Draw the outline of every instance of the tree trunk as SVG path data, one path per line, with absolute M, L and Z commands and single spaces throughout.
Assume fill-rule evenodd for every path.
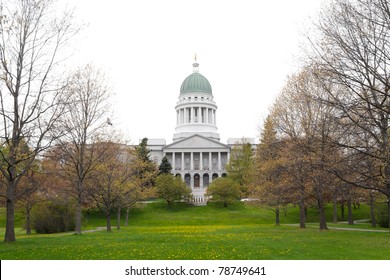
M 353 225 L 354 223 L 352 213 L 352 202 L 350 197 L 348 200 L 348 205 L 347 203 L 348 209 L 348 223 L 349 225 Z
M 15 202 L 15 187 L 16 181 L 11 181 L 13 182 L 8 182 L 7 189 L 6 211 L 6 230 L 5 235 L 4 242 L 12 242 L 16 241 L 15 234 L 14 226 L 15 226 L 14 222 Z
M 82 201 L 83 183 L 81 179 L 79 179 L 77 183 L 77 203 L 76 214 L 75 233 L 77 234 L 81 234 L 82 220 Z
M 224 207 L 227 207 L 228 206 L 226 201 L 224 201 Z
M 376 223 L 375 212 L 375 206 L 374 197 L 372 193 L 370 193 L 370 209 L 371 219 L 372 227 L 376 227 L 377 221 Z
M 111 232 L 111 217 L 110 213 L 106 213 L 106 227 L 108 232 Z
M 281 209 L 277 208 L 275 210 L 275 222 L 276 226 L 280 226 L 280 210 Z
M 299 206 L 300 210 L 300 228 L 306 228 L 305 221 L 306 223 L 306 219 L 305 208 L 304 203 L 301 199 L 301 202 Z
M 388 215 L 389 229 L 390 231 L 390 196 L 388 196 L 388 198 L 386 199 L 388 199 L 387 203 L 388 211 Z
M 126 228 L 128 226 L 129 218 L 129 209 L 131 208 L 127 207 L 126 210 L 125 226 Z
M 341 219 L 344 220 L 345 220 L 345 206 L 343 202 L 341 205 Z
M 338 197 L 334 196 L 333 201 L 333 223 L 337 223 L 338 221 L 337 216 L 338 212 L 337 205 L 337 198 Z
M 30 208 L 28 207 L 26 207 L 26 233 L 27 235 L 31 235 L 31 225 L 30 212 Z
M 325 209 L 323 201 L 320 199 L 318 200 L 319 216 L 319 221 L 320 225 L 319 229 L 321 230 L 325 230 L 329 229 L 327 227 L 325 213 Z
M 77 202 L 76 215 L 75 232 L 77 234 L 81 234 L 81 228 L 82 212 L 82 208 L 80 194 Z
M 120 230 L 121 214 L 121 207 L 118 207 L 117 212 L 117 230 Z
M 300 211 L 300 228 L 306 228 L 306 212 L 307 210 L 305 206 L 304 191 L 304 187 L 301 186 L 300 201 L 299 205 Z

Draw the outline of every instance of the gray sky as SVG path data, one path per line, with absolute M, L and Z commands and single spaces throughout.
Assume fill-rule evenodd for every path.
M 176 123 L 175 105 L 178 99 L 180 86 L 184 79 L 192 73 L 192 65 L 195 52 L 198 59 L 200 72 L 211 82 L 214 98 L 218 106 L 217 123 L 222 142 L 226 142 L 227 138 L 249 137 L 258 139 L 260 127 L 275 97 L 283 86 L 287 76 L 296 69 L 299 52 L 299 43 L 303 41 L 301 33 L 309 21 L 309 16 L 315 17 L 320 7 L 321 0 L 283 0 L 277 1 L 243 0 L 238 1 L 182 0 L 146 0 L 140 1 L 100 0 L 67 0 L 71 6 L 75 7 L 78 20 L 88 24 L 78 41 L 74 60 L 79 64 L 92 63 L 101 68 L 109 77 L 115 96 L 113 107 L 115 112 L 114 125 L 122 129 L 128 139 L 135 143 L 141 138 L 165 138 L 169 144 L 172 140 Z

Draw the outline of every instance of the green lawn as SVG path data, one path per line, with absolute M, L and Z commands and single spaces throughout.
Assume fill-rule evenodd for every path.
M 197 207 L 179 204 L 170 209 L 160 202 L 146 205 L 141 209 L 135 209 L 131 214 L 131 225 L 120 230 L 113 229 L 111 233 L 104 231 L 83 234 L 79 236 L 71 234 L 38 235 L 26 236 L 21 229 L 17 231 L 17 242 L 12 244 L 0 243 L 0 259 L 89 259 L 193 259 L 274 259 L 278 260 L 291 259 L 305 260 L 314 259 L 390 259 L 390 234 L 377 232 L 342 231 L 338 230 L 320 231 L 316 228 L 299 229 L 298 227 L 284 225 L 277 227 L 273 225 L 274 215 L 272 211 L 239 203 L 225 209 L 216 203 L 205 207 Z M 104 219 L 97 213 L 93 212 L 85 216 L 85 229 L 104 225 Z M 288 211 L 287 216 L 281 215 L 282 224 L 298 223 L 298 209 L 293 208 Z M 362 207 L 354 213 L 359 219 L 367 218 L 368 209 Z M 329 224 L 329 226 L 360 228 L 368 228 L 367 224 L 351 226 L 343 224 Z M 317 215 L 315 209 L 310 209 L 307 221 L 314 223 Z M 4 235 L 3 227 L 0 234 Z

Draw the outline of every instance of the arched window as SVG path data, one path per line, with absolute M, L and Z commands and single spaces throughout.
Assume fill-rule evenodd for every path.
M 209 181 L 210 177 L 209 179 L 209 173 L 208 175 L 207 173 L 203 175 L 203 187 L 208 187 L 209 185 Z
M 190 187 L 191 181 L 191 176 L 188 172 L 186 175 L 185 173 L 184 179 L 185 177 L 185 182 L 188 187 Z

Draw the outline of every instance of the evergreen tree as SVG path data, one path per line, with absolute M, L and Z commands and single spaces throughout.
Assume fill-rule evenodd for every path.
M 172 165 L 171 164 L 168 160 L 166 156 L 164 156 L 161 163 L 159 167 L 159 174 L 170 174 L 172 169 Z
M 158 173 L 156 164 L 150 158 L 150 151 L 147 146 L 148 139 L 144 137 L 138 147 L 135 147 L 135 158 L 133 163 L 134 173 L 133 179 L 141 188 L 141 192 L 151 191 L 155 184 L 156 177 Z M 152 194 L 152 192 L 149 193 Z
M 149 150 L 147 146 L 148 142 L 148 138 L 143 138 L 141 141 L 141 142 L 138 147 L 134 148 L 136 149 L 136 153 L 138 158 L 145 162 L 151 162 L 150 157 L 150 148 Z

